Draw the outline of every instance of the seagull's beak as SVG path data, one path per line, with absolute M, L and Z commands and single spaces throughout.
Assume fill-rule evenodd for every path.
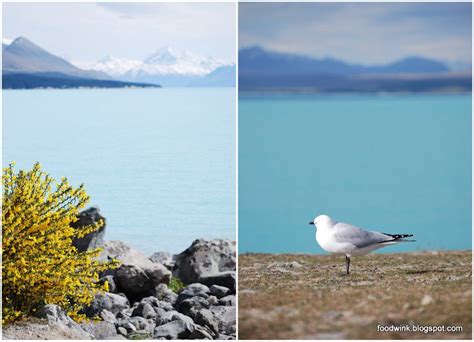
M 311 221 L 310 220 L 309 225 L 314 225 L 314 223 L 315 222 Z

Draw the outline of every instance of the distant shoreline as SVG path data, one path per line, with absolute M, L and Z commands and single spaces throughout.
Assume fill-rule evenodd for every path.
M 375 96 L 392 95 L 471 95 L 471 90 L 467 89 L 452 89 L 421 91 L 366 91 L 348 90 L 326 91 L 315 88 L 306 88 L 302 87 L 300 88 L 296 87 L 294 88 L 247 88 L 239 89 L 239 96 L 247 96 L 249 97 L 259 95 L 263 96 L 268 95 L 322 95 L 326 96 L 335 95 L 371 95 Z
M 24 90 L 29 89 L 80 89 L 85 88 L 89 89 L 110 88 L 116 89 L 119 88 L 161 88 L 161 85 L 144 83 L 127 82 L 115 80 L 109 80 L 88 78 L 74 77 L 69 75 L 58 73 L 25 73 L 7 72 L 3 71 L 2 76 L 2 89 L 20 89 Z
M 471 249 L 459 249 L 441 250 L 424 250 L 416 251 L 394 252 L 376 252 L 368 254 L 370 255 L 396 256 L 399 255 L 409 255 L 413 256 L 422 255 L 438 255 L 452 253 L 472 253 Z M 293 256 L 297 257 L 300 256 L 307 257 L 305 256 L 316 257 L 337 257 L 339 254 L 323 253 L 311 253 L 313 252 L 305 253 L 285 253 L 287 252 L 278 253 L 252 252 L 245 252 L 237 254 L 240 256 Z M 366 257 L 364 256 L 356 256 L 357 259 Z

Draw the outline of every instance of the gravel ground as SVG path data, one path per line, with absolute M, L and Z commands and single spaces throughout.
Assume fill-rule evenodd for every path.
M 472 339 L 472 253 L 468 251 L 450 252 L 435 252 L 388 254 L 373 254 L 352 259 L 350 276 L 344 275 L 344 257 L 332 255 L 307 255 L 287 254 L 279 255 L 257 254 L 243 254 L 239 258 L 239 339 Z M 463 328 L 461 332 L 414 332 L 414 327 L 425 329 L 434 328 L 447 330 L 449 325 Z M 402 332 L 378 331 L 385 328 L 392 329 L 400 326 L 411 330 Z

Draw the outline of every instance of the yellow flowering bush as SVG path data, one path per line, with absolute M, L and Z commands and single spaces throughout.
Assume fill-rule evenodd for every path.
M 3 236 L 2 255 L 3 292 L 2 299 L 3 323 L 9 323 L 32 314 L 45 304 L 55 304 L 61 306 L 75 319 L 79 320 L 84 317 L 78 312 L 90 303 L 98 291 L 107 290 L 107 283 L 101 286 L 98 282 L 98 273 L 104 270 L 115 266 L 114 262 L 102 264 L 95 259 L 100 253 L 100 249 L 90 251 L 80 252 L 72 245 L 73 238 L 80 238 L 100 228 L 103 222 L 80 229 L 73 229 L 70 224 L 76 221 L 78 212 L 89 200 L 83 185 L 73 188 L 65 177 L 58 183 L 41 169 L 40 164 L 36 163 L 32 170 L 15 173 L 13 164 L 3 170 L 3 190 L 2 213 Z M 55 190 L 51 191 L 54 184 Z

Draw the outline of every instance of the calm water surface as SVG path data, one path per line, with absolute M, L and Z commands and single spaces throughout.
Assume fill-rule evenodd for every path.
M 92 205 L 98 205 L 107 220 L 106 238 L 122 240 L 149 254 L 161 250 L 180 253 L 196 238 L 235 238 L 235 89 L 174 89 L 70 90 L 3 91 L 3 166 L 15 160 L 18 168 L 30 168 L 35 161 L 40 161 L 44 169 L 58 179 L 66 175 L 73 184 L 85 183 Z
M 239 101 L 239 252 L 285 252 L 320 253 L 324 252 L 316 245 L 314 227 L 307 224 L 317 215 L 325 213 L 340 221 L 352 223 L 365 228 L 392 233 L 414 233 L 418 242 L 386 247 L 383 252 L 442 249 L 471 249 L 471 97 L 460 95 L 383 95 L 378 96 L 352 95 L 319 96 L 315 95 L 255 95 L 243 94 Z

